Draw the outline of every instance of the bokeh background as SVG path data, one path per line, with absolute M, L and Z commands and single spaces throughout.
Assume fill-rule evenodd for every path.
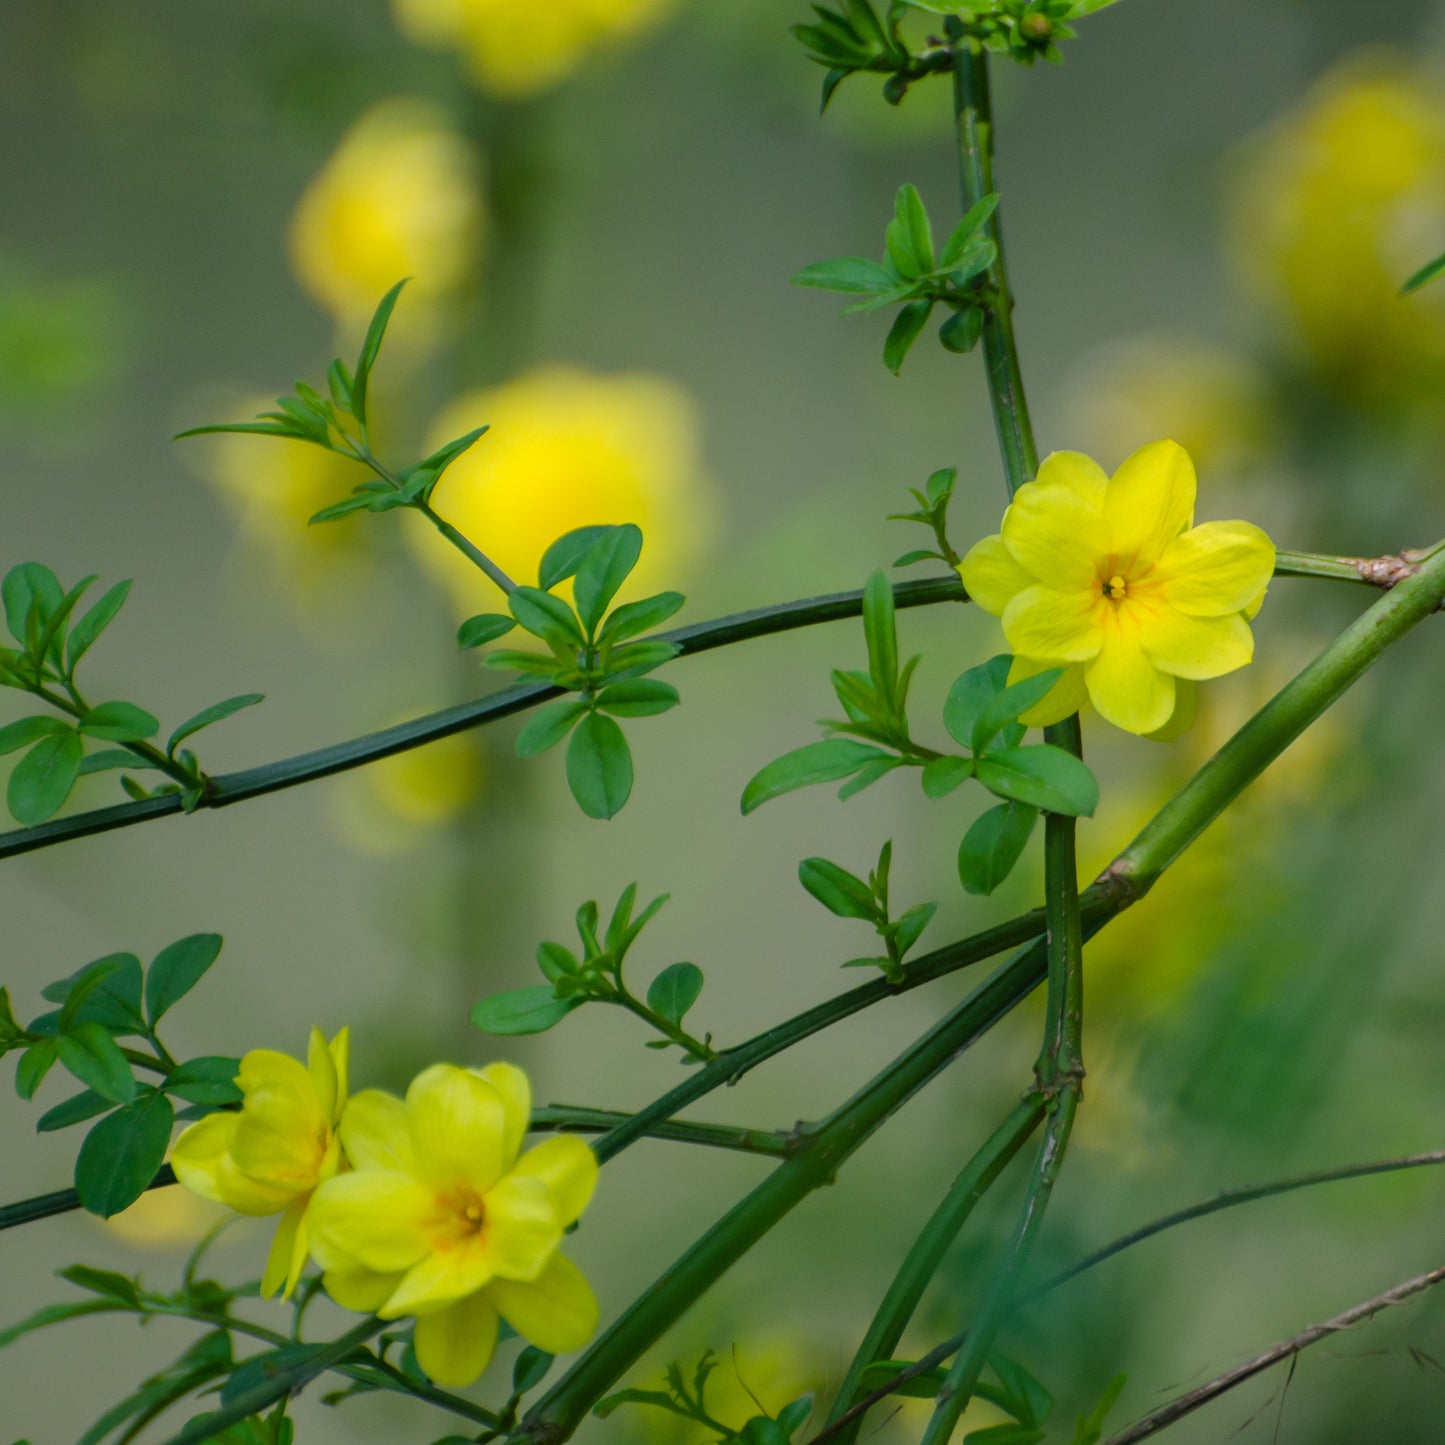
M 920 85 L 895 112 L 864 77 L 817 119 L 818 73 L 784 31 L 806 8 L 760 0 L 514 6 L 518 28 L 444 0 L 253 0 L 244 6 L 9 0 L 0 10 L 0 514 L 3 560 L 137 580 L 130 604 L 88 666 L 96 680 L 173 721 L 228 693 L 265 691 L 268 702 L 201 739 L 210 772 L 286 756 L 484 692 L 502 681 L 452 645 L 455 622 L 498 601 L 418 518 L 394 515 L 305 528 L 353 479 L 315 450 L 257 439 L 168 441 L 183 426 L 244 416 L 354 342 L 380 292 L 413 274 L 377 378 L 382 438 L 393 457 L 488 420 L 496 429 L 439 491 L 436 504 L 520 573 L 569 525 L 635 519 L 647 533 L 646 582 L 688 592 L 686 619 L 857 584 L 918 540 L 886 517 L 937 466 L 958 466 L 955 543 L 995 530 L 1003 493 L 979 363 L 922 340 L 896 381 L 878 360 L 885 325 L 786 284 L 809 261 L 878 250 L 896 185 L 915 181 L 941 226 L 957 214 L 946 82 Z M 576 812 L 556 754 L 518 765 L 508 724 L 301 790 L 21 857 L 0 868 L 5 983 L 27 1018 L 45 981 L 119 948 L 147 956 L 188 931 L 223 932 L 223 961 L 171 1023 L 177 1051 L 300 1050 L 308 1027 L 352 1025 L 355 1082 L 398 1086 L 433 1058 L 524 1063 L 542 1100 L 635 1108 L 677 1078 L 628 1017 L 591 1009 L 537 1040 L 488 1041 L 465 1023 L 480 996 L 536 982 L 535 944 L 569 939 L 574 908 L 635 881 L 673 899 L 632 956 L 638 981 L 685 957 L 709 976 L 692 1021 L 729 1043 L 859 980 L 836 965 L 867 948 L 866 931 L 824 914 L 796 883 L 797 860 L 819 852 L 861 872 L 891 836 L 896 898 L 939 901 L 930 947 L 1029 907 L 1039 883 L 1026 869 L 991 901 L 964 897 L 952 858 L 979 800 L 966 789 L 934 805 L 899 777 L 842 806 L 820 789 L 739 817 L 741 784 L 831 710 L 827 668 L 859 665 L 861 629 L 841 624 L 679 663 L 682 710 L 631 726 L 639 778 L 629 807 L 607 826 Z M 1401 301 L 1398 283 L 1445 246 L 1445 7 L 1422 0 L 1126 0 L 1088 24 L 1062 70 L 998 71 L 1000 171 L 1025 367 L 1043 447 L 1081 447 L 1111 467 L 1142 441 L 1173 435 L 1200 463 L 1202 516 L 1256 519 L 1285 546 L 1371 555 L 1445 533 L 1445 284 Z M 1138 1222 L 1232 1184 L 1442 1145 L 1440 640 L 1423 628 L 1312 734 L 1133 912 L 1089 950 L 1088 1102 L 1036 1264 L 1047 1273 Z M 1017 1317 L 1003 1342 L 1057 1394 L 1056 1439 L 1119 1370 L 1130 1373 L 1118 1423 L 1265 1344 L 1441 1261 L 1445 1177 L 1428 1170 L 1260 1203 L 1144 1245 Z M 665 1360 L 718 1350 L 718 1413 L 748 1417 L 739 1374 L 770 1409 L 838 1377 L 898 1259 L 957 1169 L 1028 1080 L 1038 1018 L 1028 1008 L 953 1068 L 715 1289 L 629 1383 L 655 1385 Z M 1179 1442 L 1438 1439 L 1445 1298 L 1425 1298 L 1243 1390 L 1173 1431 Z M 1086 867 L 1101 867 L 1168 791 L 1366 600 L 1364 592 L 1309 581 L 1277 584 L 1259 622 L 1256 666 L 1209 689 L 1195 732 L 1167 746 L 1085 729 L 1106 801 L 1080 832 Z M 614 1313 L 761 1174 L 760 1162 L 645 1142 L 612 1164 L 573 1251 Z M 0 1441 L 68 1442 L 193 1333 L 101 1322 L 35 1334 L 0 1355 Z M 780 1127 L 830 1110 L 974 982 L 957 977 L 854 1019 L 704 1102 L 697 1116 Z M 207 1215 L 170 1190 L 109 1225 L 69 1215 L 0 1238 L 5 1322 L 69 1294 L 51 1271 L 77 1259 L 169 1283 Z M 1016 1165 L 948 1262 L 906 1342 L 916 1354 L 968 1319 L 1022 1178 Z M 993 620 L 954 606 L 904 615 L 904 648 L 924 652 L 914 714 L 928 736 L 951 678 L 999 647 Z M 65 1184 L 78 1135 L 33 1135 L 34 1107 L 0 1103 L 0 1193 L 9 1201 Z M 312 1392 L 296 1409 L 306 1443 L 433 1438 L 448 1428 L 388 1399 L 327 1410 Z M 579 1439 L 682 1442 L 664 1418 L 622 1412 Z M 258 1271 L 265 1232 L 233 1229 L 212 1258 L 233 1279 Z M 73 807 L 114 801 L 110 774 L 84 781 Z M 869 1438 L 916 1439 L 918 1403 Z

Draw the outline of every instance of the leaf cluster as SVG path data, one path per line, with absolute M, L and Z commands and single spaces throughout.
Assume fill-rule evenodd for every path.
M 634 781 L 631 750 L 617 719 L 658 715 L 678 705 L 680 698 L 675 686 L 645 676 L 679 653 L 678 643 L 642 635 L 673 616 L 685 603 L 683 594 L 668 591 L 608 609 L 639 560 L 644 536 L 634 524 L 586 526 L 567 533 L 552 544 L 541 558 L 537 587 L 519 586 L 507 596 L 508 614 L 481 614 L 464 621 L 458 633 L 459 646 L 470 649 L 495 640 L 518 627 L 546 645 L 548 653 L 503 649 L 486 656 L 485 666 L 520 672 L 579 695 L 540 707 L 518 734 L 515 751 L 524 758 L 541 754 L 567 739 L 566 776 L 573 796 L 587 817 L 608 820 L 626 804 Z M 553 591 L 571 578 L 572 603 Z
M 895 215 L 886 228 L 884 258 L 876 262 L 864 257 L 845 257 L 808 266 L 790 278 L 793 284 L 863 297 L 845 308 L 843 314 L 868 313 L 894 304 L 900 308 L 884 341 L 883 360 L 896 376 L 907 354 L 941 304 L 949 313 L 939 329 L 939 341 L 949 352 L 971 352 L 982 334 L 986 310 L 994 295 L 990 273 L 997 258 L 997 246 L 985 229 L 998 203 L 998 194 L 992 192 L 973 205 L 949 236 L 941 251 L 936 250 L 932 223 L 916 187 L 904 183 L 895 196 Z
M 1064 60 L 1058 42 L 1076 38 L 1077 33 L 1068 22 L 1088 16 L 1111 5 L 1117 0 L 952 0 L 894 0 L 897 7 L 956 17 L 962 33 L 992 51 L 1030 67 L 1040 59 L 1059 65 Z
M 174 1123 L 240 1104 L 242 1095 L 236 1084 L 239 1059 L 207 1055 L 177 1062 L 164 1047 L 156 1031 L 161 1018 L 198 983 L 219 955 L 223 939 L 215 934 L 195 934 L 166 946 L 145 969 L 133 953 L 107 955 L 42 988 L 41 997 L 55 1006 L 22 1027 L 15 1018 L 7 990 L 0 987 L 0 1056 L 18 1050 L 15 1087 L 20 1098 L 30 1100 L 57 1063 L 84 1087 L 40 1116 L 38 1132 L 50 1132 L 97 1119 L 79 1148 L 74 1184 L 85 1209 L 106 1218 L 131 1205 L 153 1180 L 163 1161 Z M 158 1084 L 141 1083 L 134 1074 L 137 1067 L 160 1076 Z M 121 1039 L 139 1039 L 150 1046 L 150 1053 L 121 1045 Z
M 903 960 L 930 922 L 938 906 L 936 902 L 913 905 L 895 920 L 890 917 L 889 888 L 892 854 L 892 840 L 882 845 L 877 864 L 864 881 L 834 862 L 818 857 L 807 858 L 799 864 L 799 879 L 804 889 L 835 916 L 858 919 L 871 924 L 885 945 L 885 955 L 851 959 L 844 967 L 877 966 L 892 983 L 903 979 Z
M 836 9 L 814 3 L 815 22 L 790 26 L 791 33 L 804 45 L 811 60 L 825 68 L 820 111 L 825 111 L 833 95 L 844 80 L 862 71 L 886 75 L 882 94 L 890 104 L 899 105 L 914 81 L 949 68 L 951 55 L 945 46 L 932 43 L 916 55 L 899 33 L 899 25 L 911 8 L 900 0 L 893 0 L 882 19 L 870 0 L 841 0 Z
M 98 578 L 90 574 L 67 591 L 50 568 L 32 561 L 11 568 L 0 584 L 6 626 L 17 647 L 0 645 L 0 684 L 33 695 L 56 711 L 22 717 L 0 728 L 0 756 L 24 750 L 7 783 L 7 803 L 12 816 L 24 826 L 35 826 L 53 816 L 66 802 L 80 776 L 122 769 L 121 785 L 132 799 L 180 793 L 188 811 L 202 803 L 208 783 L 194 752 L 179 745 L 199 731 L 264 698 L 259 694 L 245 694 L 216 703 L 182 722 L 168 737 L 164 751 L 150 742 L 161 731 L 158 719 L 137 704 L 117 699 L 92 706 L 80 693 L 76 675 L 79 663 L 118 615 L 130 591 L 130 580 L 115 584 L 82 613 L 78 605 Z M 128 774 L 156 770 L 172 779 L 150 790 Z M 87 753 L 86 741 L 120 744 Z
M 667 894 L 654 899 L 634 918 L 638 884 L 632 883 L 621 894 L 604 931 L 600 931 L 600 912 L 595 900 L 582 904 L 574 918 L 581 947 L 581 956 L 560 943 L 545 941 L 537 948 L 536 960 L 547 984 L 503 992 L 480 1001 L 470 1012 L 471 1023 L 483 1032 L 501 1037 L 545 1032 L 589 1000 L 625 1007 L 663 1035 L 647 1043 L 648 1048 L 682 1047 L 688 1062 L 703 1062 L 715 1057 L 709 1033 L 700 1041 L 682 1029 L 682 1021 L 697 1000 L 704 985 L 704 973 L 692 962 L 677 962 L 663 969 L 651 982 L 644 1001 L 632 993 L 624 978 L 624 960 L 639 934 L 669 899 Z
M 938 560 L 955 569 L 962 559 L 952 546 L 947 535 L 947 509 L 952 497 L 957 475 L 957 468 L 945 468 L 931 474 L 923 491 L 910 487 L 910 493 L 918 505 L 915 511 L 890 515 L 888 519 L 913 522 L 929 527 L 934 536 L 935 547 L 910 550 L 894 560 L 894 567 L 903 567 L 927 560 Z

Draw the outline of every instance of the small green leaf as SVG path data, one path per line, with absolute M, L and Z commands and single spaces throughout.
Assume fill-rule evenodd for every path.
M 63 601 L 64 591 L 52 570 L 40 563 L 24 562 L 11 569 L 0 583 L 0 599 L 3 603 L 8 627 L 16 641 L 24 648 L 29 642 L 28 630 L 33 612 L 37 624 L 42 627 Z
M 107 741 L 131 742 L 149 739 L 157 733 L 160 725 L 155 717 L 134 704 L 123 701 L 111 701 L 89 710 L 80 721 L 79 728 L 82 733 Z
M 998 205 L 999 197 L 997 193 L 990 193 L 982 198 L 971 207 L 951 234 L 939 258 L 939 269 L 950 270 L 956 264 L 974 237 L 991 218 Z
M 641 676 L 677 656 L 682 651 L 678 643 L 658 639 L 649 639 L 628 643 L 613 649 L 608 660 L 607 677 L 609 681 L 618 681 L 631 677 Z
M 869 1393 L 887 1386 L 893 1387 L 892 1392 L 901 1397 L 930 1399 L 936 1396 L 944 1384 L 945 1371 L 941 1368 L 923 1372 L 894 1387 L 894 1382 L 913 1363 L 906 1361 L 880 1361 L 867 1366 L 859 1377 L 858 1388 L 860 1392 Z
M 105 749 L 85 756 L 79 769 L 79 776 L 87 776 L 103 772 L 125 769 L 135 771 L 146 770 L 154 766 L 146 763 L 144 759 L 131 752 L 121 749 Z
M 667 591 L 618 607 L 607 618 L 598 637 L 602 641 L 620 642 L 656 627 L 673 615 L 686 603 L 685 595 L 674 591 Z
M 905 957 L 931 921 L 938 907 L 936 901 L 913 906 L 905 911 L 895 923 L 894 941 L 900 955 Z
M 242 710 L 256 705 L 264 701 L 264 694 L 250 693 L 227 698 L 200 711 L 178 726 L 168 739 L 165 750 L 172 756 L 180 742 L 200 731 Z
M 372 510 L 373 494 L 359 493 L 348 497 L 322 508 L 311 515 L 308 520 L 308 525 L 316 525 L 338 520 L 362 510 Z
M 83 742 L 76 731 L 68 729 L 43 738 L 30 749 L 12 771 L 7 787 L 7 800 L 11 813 L 23 826 L 36 826 L 52 816 L 66 801 L 75 783 L 84 755 Z
M 1021 1425 L 1031 1428 L 1044 1426 L 1053 1412 L 1054 1401 L 1051 1392 L 1025 1367 L 994 1350 L 988 1357 L 988 1364 L 999 1380 L 1007 1399 L 1006 1407 Z
M 971 749 L 974 729 L 980 714 L 992 699 L 1006 688 L 1012 659 L 1008 654 L 1001 654 L 959 676 L 952 685 L 944 705 L 943 720 L 948 733 L 960 746 Z
M 186 1061 L 170 1071 L 162 1086 L 165 1091 L 192 1103 L 219 1106 L 238 1104 L 242 1101 L 242 1092 L 236 1081 L 240 1071 L 240 1059 L 224 1056 L 201 1056 Z
M 840 866 L 820 857 L 810 857 L 801 862 L 798 869 L 800 883 L 814 898 L 835 915 L 874 922 L 880 918 L 879 907 L 869 886 Z
M 509 991 L 483 1000 L 470 1011 L 471 1023 L 484 1033 L 500 1036 L 530 1035 L 547 1031 L 585 1001 L 577 997 L 559 1000 L 549 984 Z
M 613 598 L 636 566 L 643 543 L 642 531 L 633 524 L 625 524 L 612 529 L 597 540 L 582 557 L 575 575 L 574 594 L 578 613 L 589 636 L 594 635 Z
M 865 258 L 845 257 L 808 266 L 791 277 L 791 284 L 849 294 L 879 294 L 895 290 L 901 281 L 898 272 L 889 267 Z
M 45 986 L 41 997 L 63 1005 L 57 1020 L 58 1031 L 65 1031 L 76 1022 L 95 1022 L 115 1035 L 144 1034 L 147 1025 L 141 1011 L 142 970 L 139 959 L 132 953 L 116 953 L 91 962 L 67 977 Z
M 921 778 L 923 793 L 932 800 L 941 799 L 973 775 L 974 764 L 972 759 L 948 756 L 930 760 L 923 768 Z
M 765 802 L 794 790 L 847 777 L 868 765 L 884 760 L 897 761 L 881 749 L 845 738 L 832 738 L 795 749 L 764 767 L 746 784 L 741 801 L 742 812 L 747 815 Z
M 608 686 L 597 695 L 597 706 L 602 710 L 617 717 L 637 717 L 657 715 L 677 706 L 681 702 L 677 689 L 668 683 L 652 679 L 629 679 Z
M 58 1057 L 55 1038 L 44 1038 L 26 1048 L 18 1060 L 15 1084 L 18 1097 L 27 1101 L 32 1098 Z
M 79 661 L 114 619 L 127 599 L 132 582 L 126 579 L 111 587 L 86 611 L 70 630 L 66 646 L 67 666 L 72 673 Z
M 622 731 L 615 720 L 593 711 L 578 724 L 569 742 L 566 759 L 567 779 L 574 797 L 585 814 L 596 819 L 610 819 L 625 805 L 633 786 L 633 765 L 630 750 Z
M 606 525 L 591 525 L 570 531 L 552 543 L 543 555 L 539 568 L 539 586 L 548 592 L 559 583 L 574 575 L 582 560 L 594 543 L 612 529 Z
M 934 248 L 930 221 L 918 191 L 913 185 L 905 183 L 898 190 L 895 200 L 895 219 L 889 224 L 885 237 L 889 256 L 899 273 L 907 279 L 914 280 L 933 271 L 935 264 Z
M 920 562 L 930 560 L 947 561 L 940 553 L 929 549 L 916 549 L 905 553 L 896 558 L 892 565 L 896 567 L 903 567 L 913 565 Z
M 16 1020 L 8 992 L 8 988 L 0 987 L 0 1055 L 24 1041 L 25 1033 Z
M 38 715 L 21 719 L 0 728 L 0 755 L 5 755 L 29 746 L 42 738 L 70 730 L 68 724 L 56 717 Z
M 127 1104 L 135 1095 L 136 1083 L 130 1067 L 113 1038 L 101 1025 L 94 1023 L 78 1023 L 67 1033 L 60 1033 L 55 1040 L 58 1059 L 81 1083 L 117 1104 Z
M 949 280 L 952 286 L 960 291 L 968 291 L 982 274 L 992 266 L 997 258 L 997 245 L 989 238 L 978 238 L 968 245 L 949 274 Z
M 648 989 L 647 1006 L 674 1025 L 678 1025 L 697 1000 L 704 985 L 704 976 L 701 969 L 691 962 L 679 962 L 671 965 L 658 974 Z
M 514 1363 L 512 1374 L 512 1390 L 515 1395 L 524 1395 L 541 1383 L 553 1364 L 554 1356 L 534 1346 L 528 1346 L 519 1353 Z
M 468 450 L 490 429 L 488 425 L 482 425 L 439 448 L 409 470 L 406 491 L 410 491 L 410 481 L 417 475 L 424 474 L 428 486 L 432 485 L 451 464 Z
M 458 629 L 457 640 L 459 648 L 468 649 L 482 646 L 512 631 L 517 625 L 512 617 L 501 614 L 479 614 L 466 620 Z
M 1092 773 L 1082 761 L 1065 750 L 1048 744 L 996 751 L 977 761 L 976 772 L 980 782 L 996 795 L 1027 803 L 1055 813 L 1076 816 L 1092 814 L 1098 802 L 1098 785 Z
M 555 657 L 521 650 L 500 650 L 483 658 L 483 666 L 494 669 L 515 671 L 534 676 L 550 678 L 554 677 L 562 666 Z
M 958 871 L 963 886 L 968 893 L 987 897 L 1004 881 L 1016 864 L 1033 831 L 1038 814 L 1037 808 L 1025 804 L 1011 801 L 986 810 L 970 827 L 961 842 L 958 857 Z
M 883 355 L 884 363 L 894 375 L 898 375 L 904 359 L 926 325 L 932 312 L 934 303 L 925 299 L 910 302 L 902 307 L 894 321 L 885 340 Z
M 44 1307 L 19 1322 L 0 1331 L 0 1350 L 29 1333 L 47 1326 L 92 1314 L 117 1311 L 123 1308 L 119 1303 L 102 1299 L 87 1299 L 82 1301 Z M 23 1440 L 17 1445 L 27 1445 Z
M 153 1027 L 167 1011 L 196 985 L 215 961 L 223 945 L 223 937 L 213 932 L 187 936 L 169 945 L 158 954 L 148 970 L 145 982 L 145 1008 Z
M 897 757 L 886 757 L 866 765 L 839 789 L 838 800 L 844 801 L 871 786 L 896 768 L 902 765 L 902 760 Z
M 525 758 L 539 755 L 562 741 L 581 717 L 590 711 L 588 705 L 574 699 L 555 702 L 538 709 L 518 734 L 515 745 L 517 756 Z
M 1008 724 L 1017 721 L 1021 715 L 1041 702 L 1050 692 L 1063 674 L 1063 668 L 1051 668 L 1023 679 L 1006 687 L 987 700 L 979 711 L 972 730 L 970 745 L 975 754 L 983 754 Z
M 968 354 L 976 346 L 982 334 L 985 313 L 979 308 L 970 306 L 954 312 L 939 329 L 939 339 L 945 349 L 957 354 Z
M 1403 297 L 1425 286 L 1445 272 L 1445 254 L 1441 254 L 1414 273 L 1403 285 L 1400 292 Z
M 864 588 L 863 605 L 863 619 L 870 674 L 875 689 L 880 697 L 892 705 L 896 700 L 898 665 L 895 606 L 892 588 L 884 572 L 880 568 L 871 574 Z
M 78 1154 L 74 1179 L 82 1204 L 89 1212 L 107 1218 L 127 1207 L 145 1191 L 162 1164 L 175 1115 L 170 1101 L 160 1091 L 147 1089 L 129 1103 L 105 1117 L 89 1131 Z
M 507 598 L 508 607 L 519 624 L 530 633 L 548 641 L 556 640 L 562 646 L 581 647 L 585 640 L 577 619 L 570 606 L 563 600 L 539 589 L 519 585 Z
M 369 325 L 355 368 L 352 386 L 351 411 L 356 420 L 365 426 L 367 422 L 367 411 L 369 378 L 384 338 L 391 315 L 401 291 L 406 283 L 405 278 L 392 287 L 381 300 Z
M 1071 1445 L 1097 1445 L 1102 1438 L 1104 1423 L 1117 1401 L 1128 1379 L 1127 1374 L 1120 1373 L 1110 1381 L 1096 1405 L 1086 1416 L 1077 1418 Z
M 580 971 L 580 962 L 572 952 L 559 943 L 543 941 L 538 947 L 536 956 L 538 964 L 545 977 L 555 984 L 560 978 L 576 976 Z
M 87 1089 L 46 1111 L 36 1122 L 36 1132 L 53 1132 L 90 1119 L 115 1107 L 115 1101 L 105 1097 L 93 1090 Z

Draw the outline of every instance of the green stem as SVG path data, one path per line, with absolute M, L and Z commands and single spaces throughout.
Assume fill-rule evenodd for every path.
M 132 753 L 148 767 L 161 771 L 189 790 L 197 787 L 203 780 L 155 746 L 143 741 L 125 741 L 115 744 Z M 59 696 L 38 685 L 30 690 L 44 702 L 78 720 L 82 719 L 91 709 L 74 693 L 74 700 Z
M 414 508 L 428 519 L 439 532 L 481 570 L 505 593 L 509 594 L 516 590 L 517 584 L 511 580 L 505 572 L 456 528 L 442 517 L 426 502 L 418 502 Z
M 1044 1115 L 1044 1107 L 1039 1097 L 1031 1095 L 1022 1100 L 964 1168 L 909 1250 L 854 1356 L 822 1431 L 810 1444 L 821 1445 L 823 1441 L 854 1445 L 867 1408 L 852 1409 L 862 1374 L 870 1364 L 890 1358 L 939 1265 L 978 1202 L 1022 1146 Z
M 629 991 L 619 979 L 617 983 L 617 996 L 610 1001 L 626 1009 L 661 1034 L 669 1041 L 681 1047 L 691 1059 L 704 1063 L 718 1058 L 718 1051 L 694 1037 L 679 1025 L 672 1023 L 653 1010 Z

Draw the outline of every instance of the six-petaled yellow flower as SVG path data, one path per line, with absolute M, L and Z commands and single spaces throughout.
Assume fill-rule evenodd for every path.
M 985 610 L 999 617 L 1015 658 L 1011 680 L 1061 666 L 1065 676 L 1024 720 L 1037 726 L 1061 719 L 1089 700 L 1105 719 L 1130 732 L 1149 735 L 1166 726 L 1183 700 L 1177 682 L 1218 677 L 1249 664 L 1254 648 L 1248 620 L 1257 610 L 1274 567 L 1275 546 L 1260 528 L 1240 520 L 1192 525 L 1197 481 L 1189 455 L 1173 441 L 1159 441 L 1134 452 L 1110 479 L 1090 457 L 1063 451 L 1046 458 L 1035 481 L 1021 486 L 1003 518 L 1001 532 L 976 544 L 958 568 L 969 594 Z
M 242 1058 L 237 1081 L 245 1099 L 239 1112 L 214 1113 L 185 1129 L 175 1144 L 171 1163 L 180 1182 L 199 1196 L 220 1202 L 245 1215 L 282 1214 L 261 1282 L 264 1295 L 294 1289 L 307 1257 L 309 1245 L 308 1215 L 318 1186 L 335 1176 L 343 1163 L 336 1126 L 347 1102 L 348 1031 L 343 1028 L 328 1045 L 319 1031 L 312 1028 L 306 1065 L 287 1055 L 268 1050 L 252 1050 Z
M 580 1348 L 595 1330 L 599 1306 L 577 1267 L 557 1252 L 565 1229 L 582 1214 L 598 1176 L 595 1154 L 575 1136 L 557 1136 L 518 1156 L 530 1120 L 530 1086 L 522 1071 L 504 1063 L 473 1071 L 441 1063 L 426 1070 L 409 1087 L 405 1101 L 377 1090 L 362 1091 L 351 1100 L 341 1124 L 342 1141 L 354 1171 L 332 1178 L 318 1192 L 310 1213 L 311 1251 L 325 1271 L 325 1286 L 338 1304 L 391 1319 L 416 1315 L 414 1345 L 421 1368 L 437 1383 L 459 1387 L 477 1378 L 492 1357 L 500 1317 L 532 1344 L 554 1353 Z

